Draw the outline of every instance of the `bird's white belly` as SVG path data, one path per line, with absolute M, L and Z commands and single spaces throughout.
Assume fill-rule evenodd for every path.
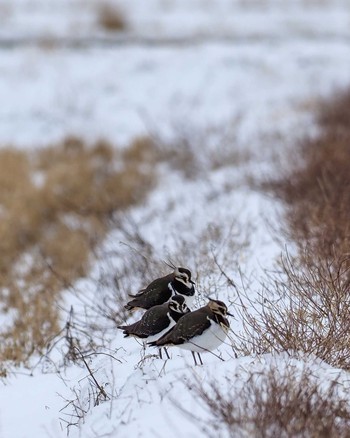
M 176 323 L 175 322 L 171 317 L 170 320 L 170 324 L 164 329 L 160 332 L 155 335 L 149 337 L 145 339 L 144 340 L 145 343 L 152 342 L 156 341 L 157 340 L 162 336 L 168 332 Z
M 195 337 L 183 344 L 177 346 L 181 348 L 193 351 L 200 353 L 207 351 L 211 351 L 215 349 L 221 345 L 224 341 L 226 337 L 227 333 L 220 325 L 216 323 L 211 321 L 211 326 L 201 335 Z

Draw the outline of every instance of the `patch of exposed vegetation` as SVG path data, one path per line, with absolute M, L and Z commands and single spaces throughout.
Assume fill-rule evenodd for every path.
M 316 137 L 303 139 L 298 148 L 298 164 L 293 165 L 280 180 L 268 182 L 266 186 L 277 196 L 285 202 L 287 210 L 286 219 L 288 223 L 288 235 L 296 242 L 303 252 L 306 246 L 311 258 L 315 255 L 321 257 L 325 260 L 332 260 L 336 258 L 340 260 L 349 255 L 350 235 L 350 174 L 349 170 L 350 154 L 350 92 L 338 93 L 331 101 L 323 102 L 318 112 L 317 119 L 320 131 Z
M 100 141 L 89 147 L 81 139 L 70 137 L 62 142 L 31 153 L 24 152 L 9 147 L 0 149 L 0 253 L 0 300 L 2 313 L 6 313 L 6 323 L 1 328 L 0 362 L 25 363 L 34 352 L 41 352 L 52 337 L 59 332 L 59 312 L 60 292 L 78 278 L 87 274 L 93 249 L 100 243 L 109 228 L 113 213 L 142 201 L 154 183 L 155 173 L 151 171 L 153 164 L 151 146 L 144 148 L 144 142 L 136 141 L 123 151 L 104 141 Z
M 315 355 L 330 364 L 348 370 L 350 369 L 349 338 L 350 328 L 348 313 L 350 302 L 350 255 L 349 251 L 350 239 L 350 174 L 349 170 L 350 156 L 350 91 L 335 95 L 333 99 L 323 102 L 317 114 L 319 134 L 312 138 L 306 138 L 300 142 L 295 158 L 290 161 L 289 166 L 280 179 L 266 182 L 262 186 L 284 202 L 286 210 L 285 223 L 282 228 L 288 238 L 293 241 L 297 250 L 291 255 L 283 257 L 279 272 L 271 277 L 257 302 L 253 303 L 247 295 L 242 300 L 242 315 L 251 345 L 246 345 L 241 349 L 246 352 L 253 351 L 259 353 L 270 351 L 300 351 Z M 253 316 L 249 310 L 250 306 L 263 309 Z
M 128 26 L 126 19 L 120 8 L 110 2 L 101 1 L 97 5 L 97 9 L 98 23 L 100 27 L 109 32 L 120 32 L 125 30 Z
M 223 435 L 233 437 L 251 437 L 262 438 L 279 437 L 284 438 L 300 436 L 314 438 L 324 438 L 332 436 L 349 437 L 350 415 L 349 394 L 341 391 L 342 383 L 337 377 L 322 386 L 311 369 L 300 370 L 290 367 L 280 369 L 273 364 L 260 372 L 249 372 L 248 377 L 241 387 L 237 386 L 237 380 L 227 378 L 223 385 L 214 379 L 204 384 L 198 377 L 193 376 L 191 383 L 187 383 L 187 389 L 193 392 L 197 403 L 201 403 L 209 411 L 205 423 L 197 418 L 198 427 L 202 427 L 203 436 L 214 437 Z M 184 406 L 177 406 L 183 411 Z

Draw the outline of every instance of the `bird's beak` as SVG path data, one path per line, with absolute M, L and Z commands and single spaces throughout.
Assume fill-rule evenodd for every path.
M 190 284 L 191 282 L 194 286 L 195 284 L 196 283 L 192 280 L 190 280 Z
M 227 315 L 230 315 L 228 316 L 234 317 L 234 315 L 228 312 L 227 311 Z

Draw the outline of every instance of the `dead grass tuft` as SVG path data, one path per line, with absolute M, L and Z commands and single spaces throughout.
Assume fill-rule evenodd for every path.
M 33 353 L 42 351 L 48 339 L 59 331 L 59 307 L 60 291 L 76 279 L 86 274 L 92 251 L 105 235 L 114 212 L 142 201 L 154 183 L 154 172 L 150 171 L 153 164 L 146 161 L 149 156 L 144 154 L 141 144 L 132 144 L 130 150 L 120 151 L 103 140 L 89 147 L 79 138 L 69 137 L 61 143 L 30 154 L 10 148 L 0 150 L 0 250 L 2 255 L 0 263 L 0 299 L 2 311 L 8 313 L 7 322 L 1 329 L 0 361 L 25 362 Z
M 333 258 L 336 253 L 340 260 L 349 254 L 350 234 L 350 193 L 348 189 L 350 182 L 349 164 L 350 160 L 350 92 L 346 91 L 343 95 L 338 94 L 334 99 L 327 103 L 320 109 L 318 119 L 320 124 L 321 132 L 316 138 L 303 140 L 298 148 L 302 165 L 293 166 L 282 179 L 267 184 L 268 188 L 284 201 L 287 206 L 287 220 L 289 227 L 289 235 L 303 250 L 306 244 L 312 254 L 317 254 L 326 259 Z
M 282 261 L 281 270 L 270 278 L 269 285 L 260 295 L 258 300 L 253 302 L 247 295 L 242 299 L 242 318 L 245 323 L 246 333 L 244 338 L 250 341 L 234 347 L 237 351 L 241 351 L 245 354 L 262 354 L 268 352 L 287 352 L 292 356 L 297 352 L 301 352 L 318 357 L 333 366 L 348 370 L 350 369 L 350 353 L 349 349 L 350 335 L 350 322 L 348 316 L 348 309 L 350 305 L 349 288 L 350 284 L 349 269 L 349 258 L 344 258 L 341 264 L 338 258 L 333 262 L 327 262 L 316 256 L 311 264 L 305 265 L 303 259 L 284 257 Z M 262 309 L 253 317 L 252 309 Z M 271 291 L 271 283 L 274 287 Z
M 125 17 L 119 8 L 111 3 L 107 2 L 98 3 L 98 23 L 101 28 L 110 32 L 118 32 L 126 30 L 128 26 Z
M 322 103 L 318 113 L 318 121 L 320 126 L 324 129 L 328 130 L 342 132 L 346 132 L 348 136 L 350 132 L 349 119 L 350 121 L 350 89 L 346 90 L 343 90 L 336 92 L 334 97 L 325 101 Z
M 193 391 L 196 398 L 196 403 L 202 403 L 208 411 L 209 417 L 203 425 L 204 436 L 215 437 L 222 432 L 226 436 L 254 437 L 259 438 L 277 437 L 284 438 L 301 436 L 312 438 L 324 438 L 332 436 L 343 437 L 349 437 L 350 417 L 350 407 L 345 395 L 341 395 L 340 391 L 341 383 L 336 378 L 331 382 L 321 386 L 310 369 L 298 370 L 292 367 L 280 370 L 275 366 L 271 366 L 262 372 L 249 373 L 247 380 L 240 390 L 237 386 L 237 381 L 227 378 L 223 386 L 214 380 L 204 386 L 200 380 L 194 376 L 194 383 L 187 384 L 188 389 Z
M 304 139 L 299 146 L 299 155 L 283 178 L 273 182 L 269 181 L 265 186 L 286 203 L 286 233 L 296 244 L 298 250 L 296 256 L 283 258 L 281 274 L 272 279 L 275 289 L 272 293 L 266 291 L 259 304 L 263 310 L 259 316 L 260 322 L 245 315 L 247 325 L 253 328 L 254 345 L 265 351 L 277 351 L 298 350 L 314 354 L 331 364 L 348 370 L 350 369 L 348 308 L 350 304 L 350 190 L 350 174 L 349 170 L 350 156 L 350 91 L 337 95 L 330 102 L 325 102 L 319 112 L 318 118 L 320 131 L 318 136 L 312 139 Z

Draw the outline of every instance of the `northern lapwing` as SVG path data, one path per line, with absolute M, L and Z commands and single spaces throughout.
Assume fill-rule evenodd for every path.
M 140 320 L 130 325 L 118 326 L 119 329 L 123 330 L 124 337 L 132 336 L 148 342 L 157 340 L 171 329 L 180 319 L 182 316 L 191 311 L 186 304 L 185 299 L 182 295 L 174 295 L 169 301 L 163 304 L 154 306 L 146 311 Z M 160 356 L 162 359 L 161 348 L 159 350 Z M 166 348 L 165 349 L 168 359 L 169 357 Z
M 154 306 L 166 303 L 172 296 L 177 294 L 183 296 L 187 305 L 190 307 L 193 301 L 195 292 L 194 282 L 191 278 L 191 274 L 190 270 L 180 267 L 176 267 L 174 272 L 166 276 L 157 279 L 153 281 L 145 288 L 141 290 L 135 295 L 129 295 L 134 298 L 124 306 L 128 310 L 133 310 L 138 308 L 149 309 Z
M 225 339 L 230 326 L 226 317 L 227 315 L 234 316 L 228 312 L 226 304 L 222 301 L 210 299 L 207 305 L 183 316 L 172 329 L 157 340 L 149 343 L 149 345 L 160 347 L 171 346 L 177 346 L 181 348 L 190 350 L 194 359 L 195 365 L 197 365 L 195 354 L 197 352 L 201 364 L 203 364 L 200 353 L 211 351 L 217 348 Z

